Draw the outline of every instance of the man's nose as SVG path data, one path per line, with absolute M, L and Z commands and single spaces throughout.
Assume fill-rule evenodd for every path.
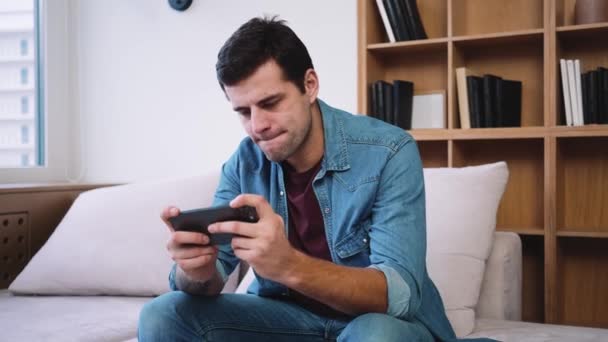
M 268 117 L 267 112 L 262 109 L 253 107 L 251 114 L 251 128 L 254 134 L 261 134 L 269 129 L 270 129 L 270 121 Z

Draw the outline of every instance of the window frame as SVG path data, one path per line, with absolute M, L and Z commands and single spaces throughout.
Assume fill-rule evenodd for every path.
M 38 99 L 36 112 L 36 142 L 38 150 L 36 159 L 38 166 L 24 167 L 0 167 L 0 184 L 44 182 L 63 182 L 67 180 L 68 169 L 71 155 L 70 138 L 70 104 L 69 100 L 70 80 L 70 68 L 69 70 L 71 31 L 70 0 L 35 0 L 35 12 L 37 16 L 35 51 L 38 62 L 38 67 L 36 73 L 38 94 L 42 94 Z

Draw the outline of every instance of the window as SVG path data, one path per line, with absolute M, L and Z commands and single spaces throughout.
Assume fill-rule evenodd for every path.
M 27 125 L 23 125 L 21 128 L 21 143 L 25 145 L 29 144 L 30 139 L 29 138 L 29 128 Z
M 21 99 L 21 113 L 24 114 L 29 114 L 29 97 L 27 96 L 22 96 Z
M 21 166 L 24 167 L 29 166 L 29 154 L 22 154 L 21 157 Z
M 24 39 L 23 38 L 20 42 L 20 52 L 21 56 L 27 56 L 28 54 L 28 40 Z
M 21 68 L 21 84 L 23 85 L 27 85 L 29 76 L 28 78 L 29 73 L 27 68 L 23 67 L 25 68 Z
M 43 0 L 0 0 L 0 62 L 0 75 L 8 75 L 0 83 L 0 102 L 4 103 L 0 117 L 0 142 L 14 142 L 4 144 L 0 143 L 0 169 L 39 166 L 45 166 L 44 154 L 45 150 L 44 140 L 45 130 L 42 108 L 41 65 L 42 65 L 40 48 L 41 44 L 39 31 L 41 26 L 40 21 L 39 4 L 43 4 Z M 14 143 L 19 143 L 26 146 L 19 147 L 18 154 L 14 149 Z

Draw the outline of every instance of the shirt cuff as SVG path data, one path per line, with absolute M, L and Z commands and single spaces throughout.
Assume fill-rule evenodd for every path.
M 177 265 L 178 264 L 174 263 L 170 271 L 169 276 L 169 288 L 173 291 L 178 291 L 179 289 L 177 288 L 175 279 L 176 273 L 176 269 Z
M 383 273 L 386 279 L 388 296 L 388 303 L 387 314 L 394 317 L 401 318 L 405 318 L 408 314 L 410 306 L 411 292 L 410 287 L 403 279 L 397 271 L 391 267 L 381 264 L 370 265 L 369 268 L 377 269 Z
M 216 268 L 221 277 L 223 283 L 225 284 L 227 280 L 229 275 L 227 274 L 225 270 L 222 262 L 218 259 L 216 259 Z

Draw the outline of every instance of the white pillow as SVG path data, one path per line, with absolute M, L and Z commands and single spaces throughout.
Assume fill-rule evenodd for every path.
M 498 207 L 508 179 L 508 170 L 505 162 L 461 168 L 448 168 L 424 169 L 426 197 L 427 245 L 427 268 L 430 276 L 438 288 L 446 308 L 446 313 L 458 337 L 469 335 L 473 330 L 475 322 L 475 310 L 479 297 L 484 274 L 486 261 L 491 251 Z
M 175 205 L 184 210 L 210 205 L 219 179 L 219 172 L 196 177 L 176 180 L 131 184 L 88 191 L 80 195 L 46 243 L 8 288 L 13 292 L 22 294 L 103 295 L 122 295 L 145 296 L 161 294 L 168 291 L 168 274 L 173 263 L 166 249 L 169 231 L 160 218 L 161 210 L 168 205 Z

